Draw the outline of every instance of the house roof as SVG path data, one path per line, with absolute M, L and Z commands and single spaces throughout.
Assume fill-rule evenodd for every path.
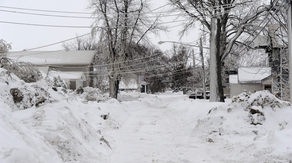
M 269 67 L 253 67 L 243 68 L 243 67 L 238 69 L 238 82 L 241 83 L 261 83 L 263 79 L 264 79 L 270 76 L 271 74 L 271 68 Z
M 95 52 L 96 51 L 20 51 L 18 52 L 9 52 L 7 56 L 8 58 L 24 62 L 29 62 L 35 65 L 41 66 L 44 65 L 90 65 L 93 59 Z
M 56 77 L 60 76 L 60 78 L 62 78 L 64 80 L 80 80 L 85 81 L 85 77 L 84 72 L 69 72 L 65 71 L 67 72 L 61 71 L 49 71 L 49 72 L 48 76 L 51 77 Z

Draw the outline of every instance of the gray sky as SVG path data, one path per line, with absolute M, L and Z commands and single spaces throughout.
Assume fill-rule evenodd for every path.
M 83 18 L 78 19 L 74 18 L 64 18 L 58 17 L 40 16 L 7 12 L 8 11 L 13 11 L 31 13 L 56 15 L 79 16 L 90 16 L 83 14 L 75 14 L 55 13 L 35 11 L 23 10 L 9 8 L 5 8 L 2 6 L 32 9 L 61 11 L 80 12 L 90 12 L 86 9 L 88 4 L 88 0 L 27 0 L 23 1 L 17 0 L 0 0 L 0 21 L 35 24 L 57 25 L 66 26 L 90 26 L 93 20 L 89 19 Z M 75 28 L 45 27 L 10 24 L 0 22 L 0 39 L 3 39 L 12 44 L 12 51 L 20 51 L 20 50 L 33 48 L 49 44 L 72 38 L 78 35 L 89 33 L 91 29 Z M 167 34 L 163 32 L 158 36 L 151 35 L 150 37 L 153 44 L 158 46 L 157 42 L 161 40 L 188 42 L 198 41 L 197 30 L 195 30 L 188 35 L 179 40 L 178 32 L 183 27 L 174 27 L 176 28 L 171 28 Z M 151 8 L 154 9 L 166 4 L 168 0 L 151 0 Z M 62 44 L 56 45 L 38 50 L 58 50 L 62 49 Z M 159 46 L 163 50 L 167 50 L 172 46 L 169 42 Z M 162 20 L 166 22 L 173 21 L 174 17 L 166 17 Z M 175 26 L 183 22 L 174 22 L 166 25 L 171 26 Z M 155 12 L 167 9 L 166 7 Z

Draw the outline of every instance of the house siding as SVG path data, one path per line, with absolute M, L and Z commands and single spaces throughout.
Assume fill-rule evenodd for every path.
M 263 86 L 262 84 L 258 84 L 254 83 L 256 84 L 230 84 L 231 89 L 230 92 L 230 97 L 233 98 L 231 97 L 236 96 L 242 93 L 246 90 L 247 92 L 251 92 L 263 90 Z
M 70 72 L 74 71 L 78 72 L 79 71 L 84 72 L 86 79 L 86 81 L 83 81 L 83 87 L 91 86 L 90 85 L 90 76 L 89 67 L 87 66 L 71 66 L 73 67 L 67 66 L 65 67 L 50 66 L 49 70 L 50 69 L 55 71 Z M 76 90 L 76 86 L 72 86 L 72 88 L 70 85 L 70 89 Z

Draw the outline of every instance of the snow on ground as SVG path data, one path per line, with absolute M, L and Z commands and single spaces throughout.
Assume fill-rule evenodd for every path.
M 182 163 L 205 162 L 292 162 L 292 109 L 289 103 L 278 100 L 272 95 L 267 92 L 257 92 L 253 94 L 242 94 L 232 100 L 228 99 L 226 103 L 211 103 L 206 100 L 193 100 L 182 94 L 169 92 L 153 95 L 134 92 L 120 92 L 118 100 L 108 98 L 96 89 L 86 88 L 81 95 L 74 92 L 55 91 L 46 85 L 45 80 L 28 84 L 23 82 L 12 74 L 8 74 L 5 69 L 0 69 L 0 162 L 7 163 L 21 162 L 40 163 L 59 162 L 94 163 L 98 162 L 111 163 L 129 163 L 133 162 L 144 163 Z M 25 101 L 15 102 L 10 92 L 11 88 L 17 88 L 23 92 L 22 96 Z

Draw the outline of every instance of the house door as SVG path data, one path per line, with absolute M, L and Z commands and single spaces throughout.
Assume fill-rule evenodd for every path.
M 266 85 L 265 87 L 264 85 L 264 90 L 266 90 L 270 91 L 271 94 L 272 92 L 272 90 L 270 85 Z
M 141 93 L 145 93 L 145 85 L 141 85 Z
M 146 93 L 149 93 L 149 85 L 146 85 Z
M 76 81 L 70 81 L 70 89 L 72 90 L 76 90 Z

